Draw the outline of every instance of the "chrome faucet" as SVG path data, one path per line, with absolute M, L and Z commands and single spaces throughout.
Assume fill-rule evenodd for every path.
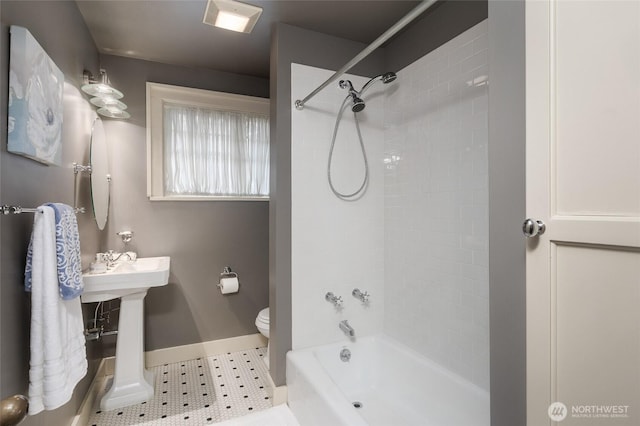
M 355 337 L 355 330 L 349 325 L 347 320 L 340 321 L 339 326 L 339 327 L 347 336 L 351 337 Z
M 343 301 L 341 297 L 339 296 L 333 295 L 335 294 L 331 292 L 327 292 L 324 299 L 332 303 L 337 308 L 342 306 Z
M 130 243 L 133 238 L 134 232 L 132 231 L 121 231 L 115 234 L 119 236 L 120 236 L 126 248 L 126 246 L 129 242 Z
M 352 295 L 363 303 L 367 303 L 369 299 L 370 296 L 368 292 L 363 292 L 357 288 L 356 288 L 352 291 Z
M 107 268 L 113 268 L 118 260 L 120 260 L 124 255 L 129 261 L 134 262 L 137 258 L 136 253 L 132 252 L 127 252 L 119 253 L 112 251 L 114 250 L 110 250 L 106 253 L 104 253 L 103 257 L 107 264 Z

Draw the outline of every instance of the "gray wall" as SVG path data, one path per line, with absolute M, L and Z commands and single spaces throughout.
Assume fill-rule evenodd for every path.
M 291 63 L 296 63 L 329 69 L 338 69 L 364 48 L 364 44 L 334 37 L 280 23 L 275 26 L 272 35 L 270 85 L 271 83 L 271 112 L 272 116 L 271 139 L 271 192 L 269 224 L 269 292 L 271 349 L 270 354 L 272 376 L 276 385 L 283 385 L 285 381 L 285 354 L 291 347 L 291 111 Z M 351 70 L 353 74 L 372 76 L 384 71 L 382 51 L 377 51 Z M 314 100 L 310 100 L 307 105 L 312 106 Z
M 106 120 L 105 129 L 111 152 L 112 195 L 108 229 L 108 248 L 122 251 L 123 245 L 116 232 L 127 229 L 135 232 L 131 248 L 142 257 L 167 255 L 171 257 L 171 276 L 168 286 L 150 289 L 145 301 L 145 350 L 150 350 L 256 333 L 254 322 L 259 310 L 268 306 L 268 202 L 215 201 L 181 202 L 149 201 L 146 195 L 146 81 L 264 97 L 268 97 L 268 80 L 259 78 L 201 69 L 182 67 L 107 55 L 101 57 L 101 64 L 107 70 L 112 84 L 125 94 L 123 99 L 132 115 L 131 120 Z M 239 274 L 241 284 L 240 293 L 223 296 L 216 287 L 222 268 L 228 265 Z M 114 350 L 105 338 L 106 353 L 111 354 Z
M 72 162 L 88 163 L 90 129 L 93 109 L 78 90 L 84 67 L 96 73 L 98 66 L 98 52 L 74 2 L 64 1 L 4 1 L 0 2 L 0 104 L 3 112 L 0 116 L 0 203 L 35 207 L 49 200 L 74 205 Z M 19 25 L 27 28 L 66 76 L 63 140 L 63 167 L 46 166 L 20 156 L 8 153 L 6 145 L 9 50 L 9 25 Z M 0 333 L 0 397 L 5 398 L 16 393 L 26 393 L 28 389 L 30 297 L 23 289 L 23 276 L 26 252 L 34 216 L 28 213 L 14 216 L 5 216 L 0 219 L 1 238 Z M 75 414 L 95 373 L 100 356 L 99 347 L 94 343 L 88 343 L 89 372 L 77 387 L 71 402 L 54 411 L 47 411 L 26 419 L 23 426 L 67 424 Z M 78 216 L 82 253 L 92 253 L 99 249 L 102 238 L 90 213 Z M 88 179 L 83 176 L 80 187 L 80 205 L 90 207 Z M 89 258 L 85 257 L 82 262 L 87 266 Z
M 525 6 L 524 0 L 512 1 L 489 1 L 489 63 L 490 69 L 489 112 L 489 247 L 491 349 L 491 406 L 492 426 L 518 426 L 526 424 L 526 338 L 525 255 L 525 241 L 520 231 L 525 215 Z

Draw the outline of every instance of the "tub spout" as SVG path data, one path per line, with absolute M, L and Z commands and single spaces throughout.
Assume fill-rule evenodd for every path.
M 355 337 L 355 331 L 349 324 L 347 320 L 340 321 L 339 326 L 339 327 L 347 336 L 351 337 Z

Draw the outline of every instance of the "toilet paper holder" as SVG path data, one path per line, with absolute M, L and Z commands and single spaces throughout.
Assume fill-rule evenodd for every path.
M 220 278 L 238 278 L 238 274 L 236 272 L 232 271 L 230 267 L 229 266 L 225 266 L 223 269 L 222 273 L 220 274 Z
M 225 266 L 221 274 L 220 273 L 220 278 L 218 284 L 216 285 L 223 294 L 234 293 L 238 292 L 239 284 L 237 281 L 238 279 L 238 274 L 231 270 L 230 266 Z M 235 289 L 225 291 L 223 284 L 223 280 L 228 279 L 236 279 Z

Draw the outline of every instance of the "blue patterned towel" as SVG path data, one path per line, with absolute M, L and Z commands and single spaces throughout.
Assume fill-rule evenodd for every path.
M 83 288 L 79 234 L 75 212 L 73 208 L 67 205 L 59 203 L 48 203 L 47 206 L 53 208 L 55 215 L 56 243 L 57 269 L 59 292 L 62 299 L 67 300 L 75 298 L 82 294 Z M 25 273 L 25 291 L 31 291 L 32 271 L 33 241 L 33 234 L 28 249 Z

